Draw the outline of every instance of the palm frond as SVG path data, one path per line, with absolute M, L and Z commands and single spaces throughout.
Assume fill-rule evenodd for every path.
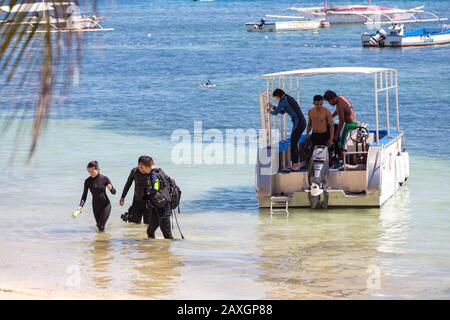
M 68 12 L 58 12 L 54 10 L 55 16 L 43 10 L 48 7 L 57 8 L 63 8 L 67 0 L 38 1 L 22 0 L 0 0 L 0 77 L 2 90 L 21 96 L 3 108 L 13 110 L 13 115 L 8 113 L 8 118 L 3 120 L 0 134 L 4 134 L 9 128 L 15 116 L 21 113 L 20 118 L 22 122 L 30 112 L 33 123 L 28 159 L 30 160 L 37 148 L 40 135 L 49 116 L 54 101 L 53 97 L 57 88 L 60 95 L 66 95 L 72 86 L 75 74 L 81 67 L 81 52 L 83 45 L 83 39 L 80 30 L 75 29 L 64 32 L 55 32 L 55 25 L 64 24 L 70 16 Z M 85 0 L 85 4 L 92 8 L 92 12 L 96 14 L 96 0 L 89 1 Z M 30 107 L 30 95 L 36 98 Z M 72 1 L 78 6 L 78 1 Z

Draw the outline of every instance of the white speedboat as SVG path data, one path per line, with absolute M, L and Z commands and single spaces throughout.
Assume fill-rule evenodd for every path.
M 373 33 L 366 32 L 361 35 L 362 47 L 396 47 L 419 46 L 424 46 L 444 44 L 450 43 L 450 28 L 442 23 L 448 20 L 448 18 L 442 18 L 431 12 L 424 12 L 419 15 L 414 15 L 405 20 L 391 20 L 385 23 L 383 22 L 379 23 L 369 22 L 365 24 L 370 26 L 390 23 L 391 25 L 387 32 L 382 28 Z M 418 23 L 430 23 L 435 22 L 442 24 L 439 26 L 425 27 L 410 31 L 405 31 L 405 24 Z
M 364 33 L 361 35 L 362 45 L 365 47 L 397 47 L 420 46 L 424 46 L 448 44 L 450 43 L 450 28 L 442 26 L 429 27 L 425 28 L 420 28 L 413 31 L 404 31 L 404 24 L 394 24 L 389 28 L 387 32 L 383 29 L 378 30 L 376 33 Z
M 368 5 L 328 5 L 327 1 L 324 0 L 324 5 L 316 7 L 294 7 L 290 8 L 298 13 L 325 19 L 332 24 L 361 24 L 370 21 L 385 21 L 387 17 L 397 20 L 408 19 L 413 14 L 419 12 L 423 9 L 423 6 L 409 9 L 402 9 L 373 5 L 372 5 L 370 0 L 369 1 Z
M 42 2 L 23 3 L 15 5 L 11 7 L 7 6 L 0 6 L 0 12 L 8 18 L 0 21 L 0 27 L 3 28 L 13 25 L 19 25 L 29 29 L 28 32 L 42 33 L 47 32 L 46 27 L 50 25 L 50 32 L 93 31 L 109 31 L 115 29 L 109 28 L 104 28 L 100 23 L 106 18 L 93 15 L 89 17 L 81 15 L 79 7 L 73 2 L 52 1 Z M 15 20 L 10 18 L 15 16 Z
M 404 147 L 404 132 L 400 129 L 397 73 L 395 69 L 381 68 L 345 67 L 341 68 L 324 68 L 288 71 L 262 75 L 266 89 L 259 94 L 261 129 L 256 168 L 256 190 L 260 208 L 271 208 L 280 205 L 287 211 L 288 207 L 313 207 L 346 206 L 379 207 L 397 192 L 409 176 L 409 157 Z M 375 123 L 371 125 L 360 123 L 357 128 L 350 132 L 346 140 L 347 153 L 342 166 L 329 167 L 328 155 L 323 146 L 317 146 L 310 158 L 305 158 L 310 154 L 302 151 L 303 166 L 308 165 L 306 169 L 292 171 L 287 169 L 290 165 L 290 141 L 286 128 L 286 115 L 274 116 L 270 114 L 271 94 L 275 88 L 280 88 L 293 95 L 297 94 L 297 101 L 300 101 L 300 78 L 302 83 L 313 77 L 332 75 L 334 80 L 337 75 L 363 76 L 373 80 L 374 103 L 370 110 L 373 110 Z M 382 103 L 385 107 L 386 122 L 384 127 L 380 126 L 379 109 Z M 390 125 L 390 101 L 395 100 L 393 115 L 397 118 L 394 126 Z M 298 142 L 304 146 L 305 134 Z M 323 83 L 318 90 L 323 90 Z
M 322 28 L 322 20 L 316 19 L 308 20 L 304 20 L 304 18 L 299 16 L 286 16 L 266 15 L 265 18 L 278 18 L 284 20 L 278 21 L 267 21 L 263 18 L 258 22 L 252 22 L 246 23 L 246 28 L 248 32 L 280 32 L 297 31 L 301 31 L 316 30 Z

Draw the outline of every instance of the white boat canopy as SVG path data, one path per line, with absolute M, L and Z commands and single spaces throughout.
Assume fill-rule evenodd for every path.
M 346 74 L 352 74 L 369 75 L 373 76 L 374 92 L 375 130 L 375 140 L 378 145 L 380 140 L 379 109 L 382 93 L 385 97 L 386 119 L 386 125 L 387 135 L 390 136 L 390 92 L 395 98 L 396 128 L 400 133 L 399 114 L 398 87 L 398 83 L 397 70 L 390 68 L 366 67 L 333 67 L 329 68 L 321 68 L 303 69 L 273 73 L 260 75 L 266 82 L 266 87 L 264 92 L 260 93 L 260 102 L 261 124 L 261 129 L 269 129 L 267 133 L 267 141 L 272 141 L 278 137 L 272 135 L 272 129 L 280 128 L 282 140 L 287 139 L 286 114 L 281 117 L 276 117 L 271 115 L 269 106 L 274 104 L 271 93 L 277 88 L 281 88 L 297 95 L 297 101 L 300 102 L 300 83 L 299 79 L 303 77 L 323 75 Z
M 12 7 L 12 8 L 8 6 L 4 6 L 0 7 L 1 10 L 6 12 L 15 13 L 22 13 L 31 12 L 29 13 L 38 12 L 50 11 L 54 10 L 53 4 L 45 2 L 41 2 L 39 3 L 27 3 L 17 4 Z
M 392 72 L 396 69 L 385 68 L 365 67 L 335 67 L 333 68 L 321 68 L 303 69 L 281 72 L 266 74 L 261 75 L 262 78 L 270 78 L 286 76 L 291 77 L 300 77 L 317 75 L 336 74 L 374 74 L 382 72 Z

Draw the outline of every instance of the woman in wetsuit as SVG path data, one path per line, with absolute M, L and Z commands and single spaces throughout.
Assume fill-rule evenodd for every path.
M 94 215 L 99 232 L 103 232 L 111 211 L 111 204 L 107 196 L 106 191 L 106 187 L 113 195 L 117 192 L 112 185 L 108 177 L 100 174 L 100 170 L 97 161 L 91 161 L 87 166 L 87 170 L 90 176 L 90 177 L 85 180 L 83 194 L 80 203 L 80 209 L 84 206 L 87 198 L 88 190 L 90 190 L 92 195 L 92 203 Z

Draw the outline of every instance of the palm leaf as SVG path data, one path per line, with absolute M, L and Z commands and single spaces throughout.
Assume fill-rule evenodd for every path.
M 2 90 L 9 90 L 20 96 L 33 95 L 37 98 L 31 108 L 27 99 L 17 99 L 13 104 L 14 115 L 3 120 L 0 134 L 4 134 L 8 130 L 15 115 L 22 114 L 17 118 L 25 119 L 32 111 L 33 124 L 28 159 L 30 160 L 36 150 L 41 133 L 49 116 L 54 99 L 53 98 L 56 86 L 60 88 L 60 94 L 64 96 L 71 87 L 76 71 L 80 70 L 81 66 L 82 32 L 75 29 L 68 32 L 53 32 L 55 24 L 59 25 L 64 24 L 69 15 L 65 16 L 57 15 L 52 17 L 40 10 L 50 6 L 57 7 L 68 0 L 55 0 L 43 2 L 24 0 L 0 0 L 2 18 L 0 22 L 0 79 L 2 79 Z M 96 0 L 84 1 L 96 14 Z M 23 130 L 20 125 L 18 130 Z

